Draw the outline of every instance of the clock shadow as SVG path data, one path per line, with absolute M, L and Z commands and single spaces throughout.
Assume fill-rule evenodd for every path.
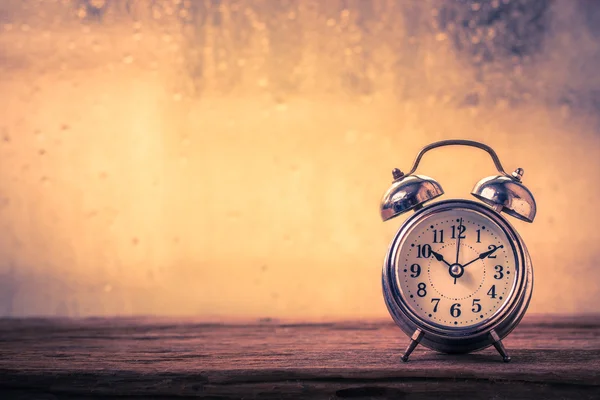
M 428 351 L 424 353 L 413 355 L 410 361 L 417 362 L 422 361 L 450 363 L 457 363 L 465 364 L 463 363 L 482 364 L 506 364 L 498 353 L 492 350 L 485 350 L 487 351 L 473 353 L 459 354 L 452 354 L 440 353 L 433 351 Z

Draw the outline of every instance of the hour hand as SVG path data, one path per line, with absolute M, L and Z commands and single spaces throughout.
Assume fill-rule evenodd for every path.
M 431 251 L 431 252 L 436 259 L 436 260 L 444 262 L 444 263 L 450 267 L 451 267 L 451 264 L 450 264 L 445 260 L 441 254 L 436 252 L 432 250 Z

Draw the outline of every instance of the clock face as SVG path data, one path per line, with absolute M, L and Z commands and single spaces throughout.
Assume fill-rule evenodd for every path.
M 408 230 L 396 255 L 395 262 L 397 283 L 405 302 L 417 317 L 433 325 L 440 325 L 444 328 L 464 328 L 480 324 L 495 315 L 510 299 L 519 275 L 519 264 L 513 242 L 499 225 L 487 216 L 474 210 L 457 208 L 441 210 L 421 219 Z

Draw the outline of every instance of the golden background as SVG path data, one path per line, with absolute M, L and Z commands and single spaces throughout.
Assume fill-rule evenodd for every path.
M 477 139 L 495 148 L 507 170 L 525 168 L 524 182 L 537 198 L 538 216 L 532 225 L 507 217 L 524 238 L 534 262 L 535 283 L 530 312 L 551 313 L 600 312 L 599 224 L 597 202 L 600 197 L 600 76 L 600 13 L 593 1 L 502 0 L 481 2 L 405 1 L 278 1 L 8 0 L 0 4 L 0 316 L 186 315 L 204 318 L 301 318 L 305 319 L 387 317 L 380 286 L 382 262 L 389 243 L 405 216 L 383 223 L 378 212 L 380 198 L 391 182 L 391 168 L 409 169 L 418 150 L 432 141 L 451 138 Z M 441 182 L 448 198 L 467 198 L 476 181 L 496 172 L 487 154 L 470 148 L 444 148 L 427 154 L 418 171 Z

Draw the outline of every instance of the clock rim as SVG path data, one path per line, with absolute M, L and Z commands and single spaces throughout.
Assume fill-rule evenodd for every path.
M 396 324 L 410 337 L 417 329 L 421 330 L 424 334 L 421 344 L 432 349 L 452 353 L 467 352 L 487 347 L 493 343 L 489 333 L 494 329 L 501 339 L 507 335 L 519 323 L 527 308 L 532 294 L 533 274 L 530 256 L 521 237 L 508 221 L 500 214 L 488 206 L 474 201 L 461 199 L 451 199 L 434 203 L 419 210 L 405 221 L 398 230 L 389 247 L 384 261 L 382 279 L 384 297 L 387 308 Z M 480 323 L 464 327 L 449 327 L 430 323 L 417 315 L 403 298 L 397 285 L 397 277 L 395 265 L 396 255 L 412 227 L 431 215 L 447 209 L 463 208 L 482 214 L 490 219 L 499 226 L 513 244 L 519 273 L 508 300 L 490 317 Z

